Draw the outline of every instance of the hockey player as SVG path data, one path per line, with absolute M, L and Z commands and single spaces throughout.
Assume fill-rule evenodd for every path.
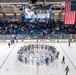
M 63 55 L 62 62 L 60 62 L 65 64 L 65 57 Z
M 52 52 L 51 57 L 51 64 L 54 60 L 54 54 Z
M 49 58 L 47 56 L 45 59 L 46 65 L 49 65 Z
M 65 75 L 68 75 L 69 68 L 68 65 L 65 69 L 66 73 Z
M 27 58 L 25 56 L 25 64 L 27 64 Z
M 59 50 L 56 54 L 56 57 L 54 58 L 58 59 L 59 57 Z
M 9 49 L 10 47 L 10 43 L 8 43 Z
M 36 60 L 36 65 L 40 66 L 38 65 L 40 65 L 40 58 L 38 56 Z
M 68 45 L 70 48 L 71 39 L 69 39 L 68 41 Z
M 42 55 L 40 59 L 41 65 L 44 63 L 44 57 Z

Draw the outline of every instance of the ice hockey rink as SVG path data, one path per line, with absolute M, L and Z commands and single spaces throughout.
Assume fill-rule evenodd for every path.
M 52 63 L 50 63 L 47 67 L 46 64 L 38 66 L 36 65 L 26 65 L 22 63 L 19 61 L 18 62 L 17 56 L 17 52 L 20 48 L 21 47 L 24 45 L 28 44 L 26 43 L 16 43 L 10 46 L 12 47 L 9 48 L 7 43 L 0 43 L 0 75 L 65 75 L 65 68 L 68 64 L 70 71 L 69 70 L 68 75 L 76 75 L 76 43 L 71 43 L 71 45 L 69 48 L 68 43 L 47 43 L 45 44 L 50 44 L 54 46 L 55 46 L 56 49 L 60 52 L 59 59 L 55 61 Z M 64 57 L 65 55 L 65 64 L 63 64 L 61 63 L 63 55 Z

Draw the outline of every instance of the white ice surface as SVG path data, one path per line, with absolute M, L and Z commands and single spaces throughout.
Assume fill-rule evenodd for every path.
M 4 43 L 1 44 L 0 42 L 0 75 L 65 75 L 65 68 L 68 64 L 70 70 L 68 74 L 69 75 L 76 75 L 76 43 L 71 43 L 71 48 L 70 46 L 69 48 L 67 43 L 49 43 L 54 46 L 55 46 L 58 51 L 60 52 L 59 58 L 58 62 L 56 59 L 55 62 L 49 64 L 49 66 L 43 65 L 38 66 L 34 65 L 26 65 L 17 60 L 17 51 L 18 51 L 20 47 L 24 45 L 24 43 L 18 43 L 10 46 L 12 47 L 8 48 L 8 45 Z M 62 58 L 64 54 L 65 58 L 65 64 L 61 64 Z

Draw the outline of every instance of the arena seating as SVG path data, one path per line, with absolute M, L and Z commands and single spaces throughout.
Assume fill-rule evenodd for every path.
M 13 22 L 3 21 L 5 20 L 2 21 L 1 19 L 0 24 L 0 34 L 5 35 L 9 35 L 9 34 L 13 35 L 11 34 L 18 35 L 26 35 L 27 37 L 27 35 L 32 38 L 34 39 L 35 38 L 46 38 L 51 35 L 52 35 L 51 38 L 55 38 L 53 37 L 54 33 L 56 35 L 57 34 L 62 35 L 62 38 L 65 37 L 64 34 L 75 34 L 76 32 L 75 25 L 65 25 L 64 26 L 63 21 L 61 21 L 57 20 L 59 21 L 50 20 L 52 21 L 47 24 L 46 22 L 33 23 L 35 22 L 32 23 L 28 22 L 27 23 L 23 22 L 15 21 L 17 22 Z M 57 38 L 57 37 L 58 36 L 54 37 Z

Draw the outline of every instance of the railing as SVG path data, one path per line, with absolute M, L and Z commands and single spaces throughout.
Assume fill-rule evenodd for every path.
M 31 35 L 0 35 L 0 40 L 11 40 L 16 39 L 20 40 L 33 39 L 70 39 L 68 38 L 72 39 L 76 39 L 76 34 L 53 34 L 55 35 L 50 34 L 48 35 L 42 36 L 36 35 L 38 36 L 34 35 L 29 36 Z

